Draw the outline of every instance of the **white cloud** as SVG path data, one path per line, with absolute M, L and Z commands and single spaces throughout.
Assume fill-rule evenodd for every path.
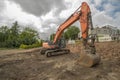
M 117 12 L 115 15 L 115 16 L 112 21 L 114 22 L 114 25 L 120 29 L 120 12 Z
M 102 12 L 100 12 L 94 15 L 93 17 L 94 27 L 96 25 L 101 26 L 113 23 L 113 18 L 107 15 L 106 14 L 103 10 Z
M 51 11 L 46 14 L 41 16 L 41 18 L 43 21 L 43 22 L 48 20 L 55 19 L 55 16 L 53 15 L 54 13 L 57 9 L 55 8 L 54 7 Z
M 83 1 L 79 0 L 73 0 L 75 1 L 71 0 L 64 0 L 66 1 L 66 5 L 68 5 L 66 10 L 63 10 L 60 14 L 59 16 L 62 18 L 67 18 L 73 13 L 74 13 L 75 10 L 81 6 L 81 3 L 85 1 L 86 2 L 89 4 L 90 3 L 89 0 L 81 0 Z
M 39 16 L 34 15 L 36 14 L 31 14 L 27 12 L 23 11 L 22 7 L 18 4 L 14 3 L 14 1 L 6 0 L 4 0 L 5 4 L 5 8 L 0 12 L 0 25 L 4 25 L 14 23 L 12 22 L 17 21 L 21 24 L 34 26 L 32 27 L 36 28 L 39 32 L 43 32 L 47 34 L 50 34 L 56 31 L 58 27 L 58 25 L 63 24 L 60 22 L 64 22 L 78 7 L 82 5 L 80 4 L 84 1 L 88 3 L 91 9 L 93 22 L 94 27 L 96 25 L 100 26 L 108 24 L 110 24 L 114 26 L 119 27 L 120 23 L 119 20 L 120 22 L 120 12 L 112 12 L 118 7 L 116 6 L 111 4 L 111 1 L 114 2 L 111 0 L 107 0 L 108 2 L 104 5 L 101 3 L 105 0 L 65 0 L 64 4 L 65 4 L 67 8 L 66 8 L 58 13 L 56 13 L 57 11 L 57 7 L 53 7 L 52 10 L 50 10 L 43 15 L 43 14 Z M 98 6 L 103 8 L 103 11 L 102 11 L 97 8 Z M 75 25 L 79 26 L 79 23 L 78 22 L 73 25 Z M 112 16 L 110 15 L 111 11 L 114 15 Z
M 103 0 L 94 0 L 95 4 L 95 6 L 100 6 Z
M 43 30 L 39 28 L 41 28 L 41 25 L 40 18 L 35 16 L 35 15 L 30 14 L 23 11 L 22 12 L 22 7 L 21 9 L 20 5 L 13 3 L 15 2 L 11 2 L 7 0 L 5 2 L 6 7 L 5 8 L 2 12 L 1 14 L 2 14 L 3 19 L 10 20 L 13 22 L 13 21 L 17 21 L 21 24 L 24 25 L 22 24 L 27 25 L 31 25 L 41 30 L 41 31 Z M 5 25 L 9 24 L 6 22 L 10 22 L 8 21 L 3 20 L 3 24 L 7 24 Z

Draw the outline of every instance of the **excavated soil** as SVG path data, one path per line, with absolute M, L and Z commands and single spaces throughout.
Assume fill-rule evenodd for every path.
M 50 57 L 48 58 L 40 54 L 38 49 L 36 50 L 22 51 L 24 52 L 17 50 L 19 51 L 10 50 L 4 51 L 6 50 L 0 50 L 0 80 L 120 80 L 120 43 L 114 42 L 105 42 L 103 43 L 96 43 L 96 45 L 97 53 L 101 55 L 101 60 L 100 64 L 95 66 L 91 68 L 82 67 L 77 63 L 76 62 L 78 59 L 79 58 L 78 53 L 80 53 L 81 46 L 79 45 L 70 45 L 67 47 L 71 49 L 71 53 L 57 56 Z

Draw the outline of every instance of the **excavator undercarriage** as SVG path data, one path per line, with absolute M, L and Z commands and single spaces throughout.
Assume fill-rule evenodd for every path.
M 62 48 L 50 49 L 43 48 L 40 53 L 45 55 L 47 57 L 58 55 L 70 53 L 70 50 L 68 49 Z
M 66 43 L 64 39 L 60 39 L 57 43 L 58 44 L 54 44 L 51 42 L 47 42 L 43 43 L 43 46 L 46 46 L 46 48 L 43 47 L 40 51 L 41 54 L 46 56 L 47 57 L 58 55 L 70 53 L 70 50 L 66 48 Z

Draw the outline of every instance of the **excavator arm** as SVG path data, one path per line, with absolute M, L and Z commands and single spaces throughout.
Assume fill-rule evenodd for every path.
M 85 39 L 88 37 L 88 30 L 89 22 L 88 24 L 89 20 L 89 16 L 88 16 L 90 13 L 90 9 L 87 3 L 85 2 L 83 2 L 81 6 L 67 19 L 64 23 L 60 25 L 55 35 L 53 43 L 55 44 L 57 41 L 58 40 L 60 39 L 61 35 L 66 28 L 67 28 L 75 22 L 79 20 L 79 21 L 81 25 L 82 38 Z
M 70 16 L 64 23 L 60 25 L 58 29 L 54 38 L 53 44 L 54 43 L 56 43 L 58 39 L 59 40 L 61 36 L 61 35 L 66 28 L 67 28 L 79 19 L 80 15 L 80 12 L 76 12 Z

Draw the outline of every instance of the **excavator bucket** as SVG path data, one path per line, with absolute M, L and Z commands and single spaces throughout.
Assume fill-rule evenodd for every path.
M 83 48 L 81 49 L 80 58 L 78 59 L 78 63 L 82 66 L 87 67 L 91 67 L 97 64 L 99 64 L 100 60 L 101 60 L 100 55 L 96 54 L 97 53 L 93 54 L 92 54 L 90 49 L 86 50 L 83 49 Z M 93 50 L 92 49 L 92 51 L 93 51 Z
M 88 54 L 90 53 L 86 54 L 88 53 L 84 54 L 83 53 L 80 55 L 80 59 L 78 61 L 81 66 L 87 67 L 91 67 L 99 63 L 100 61 L 100 56 L 96 54 Z

